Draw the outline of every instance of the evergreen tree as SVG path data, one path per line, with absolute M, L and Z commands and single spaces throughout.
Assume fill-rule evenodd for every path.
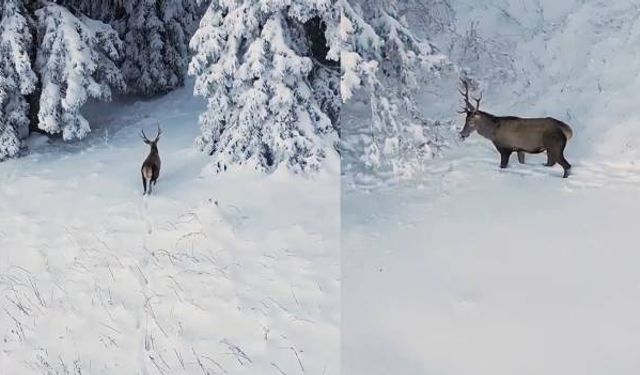
M 38 127 L 48 133 L 53 134 L 62 132 L 63 138 L 67 140 L 82 138 L 90 131 L 89 124 L 80 113 L 80 109 L 89 97 L 108 101 L 111 97 L 111 87 L 124 89 L 124 82 L 116 63 L 120 58 L 122 46 L 117 34 L 110 26 L 82 15 L 76 16 L 63 6 L 50 2 L 45 2 L 43 6 L 35 12 L 38 34 L 38 48 L 35 67 L 40 77 L 41 91 L 38 116 Z
M 4 0 L 0 6 L 0 160 L 14 156 L 19 152 L 21 141 L 32 131 L 36 130 L 51 134 L 61 133 L 65 140 L 83 138 L 89 131 L 89 124 L 80 114 L 80 109 L 88 98 L 107 100 L 111 97 L 111 88 L 124 89 L 124 82 L 118 67 L 122 46 L 117 34 L 110 26 L 85 16 L 74 7 L 46 1 Z
M 21 140 L 27 136 L 29 131 L 29 121 L 28 114 L 29 106 L 26 97 L 36 89 L 37 78 L 32 68 L 30 55 L 33 43 L 29 19 L 26 15 L 26 10 L 21 0 L 4 0 L 0 5 L 0 161 L 16 155 L 20 149 Z
M 58 2 L 67 8 L 76 12 L 80 12 L 88 17 L 110 24 L 115 28 L 113 24 L 118 19 L 125 17 L 124 6 L 129 0 L 101 0 L 97 1 L 83 0 L 62 0 Z
M 345 143 L 360 142 L 355 153 L 359 155 L 357 159 L 366 169 L 392 173 L 396 175 L 410 173 L 421 164 L 422 159 L 434 153 L 434 142 L 433 123 L 421 115 L 415 100 L 417 87 L 443 67 L 446 61 L 433 45 L 416 37 L 402 18 L 398 16 L 398 5 L 396 0 L 339 0 L 342 11 L 340 31 L 342 44 L 341 65 L 342 69 L 341 94 L 344 101 L 349 101 L 358 93 L 363 94 L 370 108 L 371 123 L 362 133 L 369 134 L 363 139 L 342 139 Z
M 109 100 L 113 89 L 125 91 L 129 82 L 131 92 L 149 95 L 168 91 L 183 84 L 189 59 L 188 43 L 202 9 L 194 0 L 106 0 L 102 1 L 70 0 L 49 1 L 39 0 L 3 0 L 0 5 L 0 160 L 14 156 L 19 152 L 22 140 L 32 131 L 54 134 L 61 133 L 64 140 L 83 138 L 90 130 L 89 124 L 80 113 L 81 106 L 89 99 Z M 126 48 L 118 34 L 126 41 Z
M 196 142 L 201 149 L 213 156 L 217 170 L 225 170 L 230 164 L 249 164 L 262 171 L 271 171 L 283 164 L 293 171 L 300 172 L 318 169 L 328 153 L 334 153 L 337 140 L 338 119 L 336 104 L 338 75 L 326 61 L 336 62 L 339 56 L 336 48 L 326 48 L 330 40 L 335 40 L 338 15 L 334 2 L 327 0 L 276 0 L 267 2 L 214 0 L 209 6 L 191 42 L 191 47 L 195 52 L 188 71 L 196 77 L 195 93 L 208 99 L 207 111 L 200 118 L 202 133 Z
M 115 22 L 115 27 L 119 30 L 126 47 L 125 60 L 123 66 L 123 73 L 130 90 L 135 93 L 150 95 L 166 92 L 183 85 L 189 57 L 188 42 L 194 31 L 199 13 L 199 8 L 194 0 L 132 0 L 123 3 L 124 13 L 123 17 Z

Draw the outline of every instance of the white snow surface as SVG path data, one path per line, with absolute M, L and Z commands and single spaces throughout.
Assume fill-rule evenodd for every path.
M 310 177 L 294 176 L 283 170 L 270 175 L 237 169 L 217 175 L 207 169 L 209 158 L 192 147 L 198 133 L 197 118 L 206 105 L 192 95 L 192 82 L 184 88 L 152 101 L 93 105 L 85 114 L 94 131 L 83 141 L 66 143 L 31 137 L 29 156 L 0 163 L 0 374 L 337 374 L 339 365 L 339 211 L 340 193 L 337 166 L 327 166 L 324 172 Z M 153 195 L 143 199 L 139 168 L 149 149 L 137 135 L 142 126 L 148 135 L 154 134 L 157 120 L 165 131 L 158 145 L 163 167 Z
M 495 1 L 481 2 L 453 1 L 459 26 L 478 19 L 480 35 L 508 46 L 516 74 L 508 83 L 479 78 L 485 90 L 482 109 L 498 115 L 552 116 L 572 124 L 575 134 L 567 149 L 567 158 L 573 165 L 573 176 L 562 180 L 560 167 L 544 168 L 545 155 L 527 157 L 527 165 L 520 165 L 513 154 L 509 169 L 499 170 L 499 156 L 489 141 L 476 134 L 463 143 L 453 144 L 440 159 L 429 162 L 422 176 L 406 182 L 368 180 L 355 186 L 351 175 L 343 186 L 342 299 L 343 373 L 351 375 L 467 375 L 505 375 L 520 374 L 553 375 L 640 374 L 640 282 L 637 219 L 640 208 L 640 167 L 637 163 L 640 123 L 635 96 L 639 88 L 637 57 L 640 46 L 640 7 L 636 1 Z M 449 93 L 426 91 L 425 112 L 435 118 L 446 119 L 459 107 L 455 81 L 450 83 Z M 357 122 L 358 108 L 345 108 L 343 118 Z
M 485 374 L 490 375 L 529 374 L 561 375 L 572 374 L 638 374 L 640 361 L 636 348 L 640 345 L 640 285 L 637 214 L 640 210 L 640 167 L 611 164 L 578 164 L 569 180 L 561 179 L 561 168 L 544 168 L 544 157 L 534 157 L 522 166 L 513 160 L 509 169 L 499 171 L 497 157 L 483 139 L 475 139 L 456 154 L 452 152 L 429 169 L 424 182 L 369 192 L 346 192 L 343 198 L 342 323 L 344 374 L 359 375 Z

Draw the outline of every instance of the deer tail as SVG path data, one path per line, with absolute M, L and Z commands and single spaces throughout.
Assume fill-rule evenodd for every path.
M 151 167 L 146 165 L 144 166 L 143 166 L 141 171 L 142 173 L 143 178 L 147 180 L 148 181 L 150 181 L 153 175 L 153 172 Z
M 571 127 L 567 124 L 563 122 L 560 121 L 559 124 L 560 129 L 561 129 L 565 136 L 567 140 L 567 141 L 571 139 L 573 135 L 573 131 Z

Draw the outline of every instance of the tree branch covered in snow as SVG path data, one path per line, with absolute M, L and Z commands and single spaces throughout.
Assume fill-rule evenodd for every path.
M 195 0 L 179 0 L 167 1 L 145 0 L 134 0 L 124 2 L 125 17 L 115 23 L 126 45 L 125 61 L 123 65 L 123 73 L 132 92 L 148 95 L 166 92 L 183 85 L 187 69 L 189 54 L 188 46 L 189 40 L 197 25 L 196 18 L 199 13 Z
M 116 33 L 110 26 L 83 16 L 77 17 L 64 7 L 47 1 L 44 6 L 36 11 L 40 47 L 36 59 L 36 68 L 41 78 L 42 92 L 40 99 L 40 109 L 38 114 L 39 128 L 53 134 L 61 132 L 65 140 L 83 138 L 90 130 L 88 122 L 80 113 L 80 109 L 89 97 L 108 101 L 111 96 L 111 86 L 122 90 L 125 84 L 116 63 L 121 55 L 122 44 Z
M 338 75 L 329 62 L 338 60 L 336 48 L 327 48 L 327 40 L 335 39 L 335 27 L 339 14 L 331 0 L 294 0 L 250 1 L 213 0 L 190 43 L 195 53 L 189 68 L 190 74 L 196 76 L 195 93 L 208 99 L 207 111 L 200 118 L 202 133 L 196 143 L 201 149 L 213 156 L 216 170 L 221 171 L 233 164 L 249 164 L 260 170 L 271 171 L 283 164 L 295 172 L 317 170 L 328 155 L 335 153 L 334 147 L 337 143 L 338 119 L 336 104 Z M 315 21 L 321 27 L 310 32 L 308 26 Z M 325 46 L 317 46 L 317 40 L 325 39 Z M 321 50 L 321 57 L 313 54 Z
M 65 3 L 91 17 L 109 24 L 116 29 L 126 48 L 122 69 L 129 92 L 149 96 L 165 93 L 183 85 L 190 56 L 188 47 L 189 41 L 197 26 L 197 22 L 202 13 L 202 6 L 195 0 L 108 0 L 98 1 L 76 0 L 66 0 Z
M 415 36 L 404 20 L 398 16 L 398 9 L 396 0 L 354 1 L 340 0 L 342 11 L 340 34 L 342 45 L 341 65 L 342 69 L 341 94 L 344 101 L 364 99 L 368 104 L 370 117 L 364 149 L 356 150 L 361 156 L 357 162 L 362 164 L 364 170 L 390 171 L 395 175 L 410 173 L 417 168 L 422 160 L 433 155 L 437 146 L 432 122 L 422 116 L 415 98 L 418 87 L 436 74 L 447 63 L 445 57 L 437 51 L 432 44 Z M 342 142 L 352 142 L 349 138 Z
M 113 90 L 130 92 L 147 96 L 166 92 L 183 85 L 189 59 L 188 43 L 203 8 L 196 0 L 138 0 L 134 1 L 114 0 L 97 1 L 77 0 L 46 1 L 42 0 L 4 0 L 0 5 L 0 161 L 18 154 L 26 137 L 33 131 L 51 134 L 61 134 L 64 140 L 81 139 L 90 132 L 88 121 L 80 113 L 81 108 L 88 99 L 109 100 Z
M 29 131 L 28 104 L 25 96 L 33 92 L 36 88 L 37 78 L 32 68 L 30 56 L 29 56 L 32 43 L 32 36 L 28 20 L 25 16 L 25 10 L 20 0 L 5 0 L 0 6 L 0 161 L 16 155 L 20 150 L 20 140 L 26 137 Z

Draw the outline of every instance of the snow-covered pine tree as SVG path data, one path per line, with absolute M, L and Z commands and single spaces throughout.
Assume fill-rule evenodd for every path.
M 80 109 L 89 97 L 104 100 L 110 100 L 112 87 L 124 90 L 124 82 L 116 63 L 120 58 L 122 46 L 117 34 L 110 26 L 82 15 L 76 16 L 63 6 L 50 2 L 43 2 L 43 6 L 35 12 L 38 32 L 38 48 L 35 66 L 41 81 L 41 91 L 38 116 L 38 127 L 50 134 L 62 133 L 63 139 L 68 140 L 84 137 L 90 130 L 88 122 L 80 113 Z
M 28 102 L 26 96 L 35 90 L 37 78 L 32 69 L 30 55 L 32 48 L 32 36 L 28 18 L 22 0 L 4 0 L 0 5 L 0 161 L 16 155 L 20 149 L 21 140 L 25 138 L 29 132 Z
M 0 161 L 19 152 L 21 139 L 26 137 L 30 131 L 41 131 L 47 133 L 61 133 L 66 140 L 84 137 L 89 131 L 89 125 L 79 111 L 88 98 L 110 99 L 112 89 L 124 90 L 126 86 L 119 62 L 125 57 L 123 44 L 113 26 L 131 42 L 126 55 L 128 64 L 123 68 L 127 78 L 132 84 L 132 91 L 149 95 L 170 90 L 183 84 L 189 58 L 188 43 L 203 9 L 195 0 L 168 0 L 150 1 L 106 0 L 102 1 L 70 0 L 47 1 L 41 0 L 2 0 L 0 7 Z
M 325 48 L 335 36 L 339 15 L 332 0 L 212 0 L 190 44 L 195 53 L 190 64 L 189 73 L 196 76 L 195 93 L 208 99 L 207 111 L 200 117 L 201 135 L 196 142 L 201 149 L 213 156 L 216 170 L 221 171 L 233 164 L 248 164 L 259 170 L 269 172 L 284 164 L 296 173 L 317 170 L 325 158 L 336 153 L 338 121 L 335 105 L 339 78 L 329 61 L 337 61 L 339 57 L 337 48 Z
M 147 95 L 167 92 L 184 84 L 189 58 L 189 41 L 197 25 L 197 20 L 200 14 L 200 9 L 194 0 L 131 0 L 123 3 L 124 12 L 121 18 L 114 22 L 114 26 L 118 29 L 126 47 L 125 60 L 123 64 L 123 71 L 128 87 L 132 92 Z
M 378 173 L 390 173 L 395 176 L 410 174 L 420 165 L 422 160 L 433 155 L 436 141 L 431 128 L 433 123 L 421 116 L 415 97 L 418 86 L 444 66 L 446 59 L 432 44 L 415 36 L 402 18 L 397 16 L 398 4 L 396 0 L 339 0 L 342 13 L 340 30 L 342 46 L 341 63 L 342 70 L 341 93 L 344 101 L 350 101 L 356 92 L 362 94 L 353 100 L 363 99 L 369 104 L 371 120 L 366 130 L 358 133 L 357 139 L 343 138 L 343 142 L 357 142 L 359 156 L 353 162 L 362 164 L 364 169 Z
M 124 4 L 128 2 L 128 0 L 102 0 L 98 1 L 84 0 L 60 0 L 56 2 L 61 4 L 68 9 L 71 9 L 76 12 L 79 12 L 93 19 L 99 20 L 106 23 L 109 23 L 125 16 L 124 11 Z
M 165 0 L 160 2 L 160 14 L 165 26 L 166 36 L 166 43 L 164 51 L 164 57 L 166 68 L 171 74 L 169 81 L 171 85 L 171 89 L 182 86 L 187 73 L 190 56 L 189 46 L 189 42 L 197 27 L 201 12 L 195 0 L 175 0 L 169 1 Z

